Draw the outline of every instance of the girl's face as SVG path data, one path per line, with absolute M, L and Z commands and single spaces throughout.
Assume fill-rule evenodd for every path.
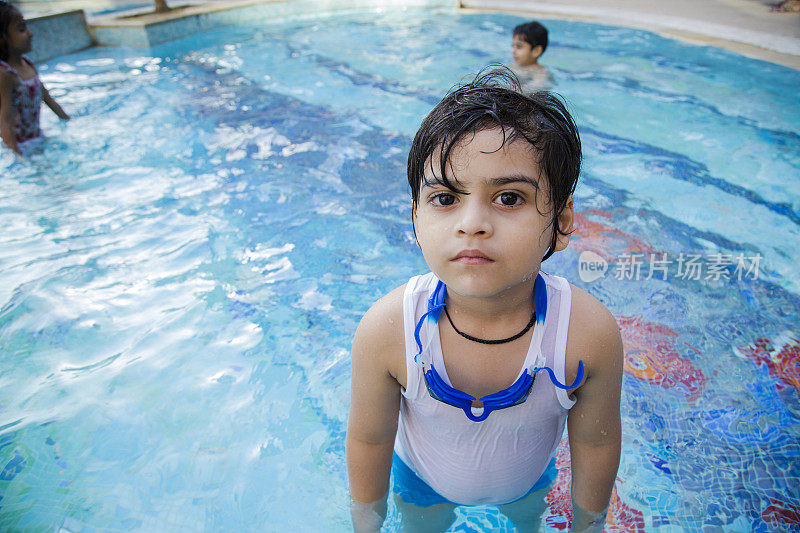
M 464 193 L 454 192 L 434 182 L 427 163 L 426 182 L 421 185 L 419 201 L 414 211 L 414 221 L 419 244 L 429 268 L 453 291 L 463 296 L 483 298 L 497 296 L 532 283 L 553 237 L 552 211 L 548 205 L 547 180 L 541 175 L 535 152 L 526 141 L 519 139 L 503 144 L 504 137 L 499 129 L 491 129 L 468 135 L 452 149 L 449 161 L 454 180 Z M 559 218 L 560 226 L 567 231 L 572 230 L 573 210 L 571 199 Z M 569 237 L 558 236 L 556 250 L 563 250 L 569 241 Z
M 33 35 L 21 13 L 14 17 L 10 23 L 6 32 L 6 41 L 8 45 L 9 52 L 20 54 L 26 53 L 32 51 L 32 39 Z

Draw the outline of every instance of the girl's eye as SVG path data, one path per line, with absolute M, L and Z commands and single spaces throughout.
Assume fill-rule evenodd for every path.
M 434 205 L 441 206 L 448 206 L 452 205 L 455 201 L 455 195 L 448 193 L 439 193 L 432 197 L 431 201 Z
M 522 199 L 519 194 L 512 192 L 503 192 L 496 199 L 501 205 L 506 206 L 515 206 L 521 203 Z

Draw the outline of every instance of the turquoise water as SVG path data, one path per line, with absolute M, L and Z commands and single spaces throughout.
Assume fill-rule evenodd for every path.
M 65 125 L 44 111 L 45 144 L 20 162 L 0 152 L 0 531 L 284 531 L 346 531 L 348 524 L 344 437 L 349 399 L 349 347 L 356 325 L 371 301 L 426 268 L 411 237 L 405 167 L 410 140 L 423 117 L 453 83 L 491 62 L 508 60 L 513 16 L 391 10 L 280 20 L 206 33 L 147 50 L 98 48 L 38 65 L 51 92 L 74 118 Z M 800 259 L 800 107 L 795 99 L 800 73 L 712 48 L 690 46 L 645 32 L 550 20 L 551 45 L 544 56 L 580 125 L 586 162 L 576 199 L 580 228 L 570 249 L 545 263 L 548 272 L 564 275 L 602 300 L 620 320 L 626 347 L 623 455 L 609 530 L 696 531 L 784 531 L 796 528 L 800 509 L 800 354 L 800 279 L 795 266 Z M 672 258 L 697 256 L 702 277 L 680 276 L 677 263 L 669 264 L 668 279 L 625 276 L 626 258 L 638 254 Z M 510 528 L 494 508 L 460 510 L 453 531 L 490 531 Z M 712 277 L 713 255 L 761 259 L 758 272 L 722 268 L 729 279 Z M 563 529 L 564 473 L 551 493 L 545 529 Z M 584 282 L 579 275 L 580 256 L 590 251 L 608 264 L 605 278 Z M 386 529 L 397 529 L 397 517 L 392 509 Z

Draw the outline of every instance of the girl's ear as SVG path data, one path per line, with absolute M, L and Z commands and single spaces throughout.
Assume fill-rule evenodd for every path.
M 417 237 L 416 228 L 416 204 L 412 202 L 412 230 L 413 232 L 416 245 L 419 247 L 419 242 Z
M 555 237 L 556 237 L 555 251 L 561 251 L 567 248 L 570 240 L 570 235 L 574 230 L 574 221 L 575 217 L 574 210 L 574 200 L 573 195 L 570 195 L 567 200 L 566 205 L 558 216 L 559 229 L 567 235 L 564 235 L 559 232 Z
M 537 59 L 543 54 L 543 47 L 540 45 L 536 45 L 538 46 L 533 47 L 531 54 L 535 56 L 536 60 Z

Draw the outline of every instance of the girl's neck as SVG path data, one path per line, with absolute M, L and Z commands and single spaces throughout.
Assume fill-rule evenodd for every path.
M 536 276 L 520 284 L 490 297 L 484 298 L 472 297 L 459 295 L 448 289 L 447 298 L 447 308 L 452 316 L 459 315 L 463 321 L 486 324 L 492 322 L 517 322 L 520 318 L 529 319 L 534 310 L 533 299 L 533 289 Z
M 23 63 L 22 54 L 13 52 L 14 51 L 9 51 L 9 55 L 5 62 L 9 65 L 13 67 L 21 66 Z

